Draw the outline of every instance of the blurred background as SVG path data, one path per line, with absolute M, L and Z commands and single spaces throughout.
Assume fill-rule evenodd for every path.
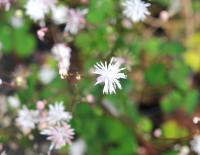
M 43 21 L 35 21 L 30 18 L 25 8 L 26 0 L 10 0 L 6 3 L 0 0 L 0 104 L 0 150 L 5 150 L 8 155 L 38 155 L 47 154 L 49 143 L 44 136 L 40 135 L 37 128 L 27 134 L 21 132 L 15 121 L 19 110 L 25 105 L 30 109 L 36 109 L 36 102 L 43 99 L 48 105 L 62 100 L 67 111 L 71 112 L 73 117 L 71 124 L 75 131 L 75 136 L 71 145 L 67 145 L 61 149 L 52 151 L 51 155 L 175 155 L 187 155 L 200 154 L 200 139 L 199 135 L 200 105 L 200 0 L 157 0 L 145 1 L 151 4 L 148 8 L 151 13 L 143 22 L 133 23 L 123 15 L 123 8 L 120 0 L 59 0 L 56 5 L 82 10 L 86 9 L 84 16 L 84 26 L 80 28 L 76 34 L 66 32 L 66 23 L 57 21 L 53 11 L 47 14 Z M 94 64 L 100 61 L 110 61 L 111 57 L 119 58 L 126 68 L 127 79 L 121 81 L 122 89 L 116 91 L 116 94 L 110 95 L 103 94 L 101 85 L 94 86 L 96 77 L 91 74 Z M 57 61 L 52 53 L 52 49 L 57 43 L 62 43 L 71 48 L 70 67 L 65 79 L 60 78 Z M 41 31 L 41 27 L 46 27 L 49 31 Z

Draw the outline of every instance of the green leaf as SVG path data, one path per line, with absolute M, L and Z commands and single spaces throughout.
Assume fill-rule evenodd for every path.
M 181 127 L 174 121 L 167 121 L 169 122 L 165 122 L 162 126 L 161 129 L 162 127 L 162 136 L 166 138 L 180 138 L 188 136 L 188 132 L 186 128 Z
M 184 100 L 185 102 L 184 101 L 186 110 L 189 114 L 193 114 L 192 113 L 195 109 L 197 107 L 199 96 L 199 94 L 197 90 L 191 90 L 190 92 L 189 90 L 185 96 Z
M 93 0 L 90 1 L 89 12 L 87 16 L 87 20 L 92 23 L 96 24 L 100 24 L 104 22 L 106 18 L 112 16 L 114 13 L 114 4 L 113 0 L 101 0 L 99 1 Z
M 141 131 L 145 132 L 149 132 L 150 133 L 152 131 L 153 127 L 152 121 L 148 118 L 146 117 L 142 117 L 138 123 L 139 130 L 140 128 L 141 130 Z
M 184 52 L 185 52 L 185 48 L 184 47 L 181 43 L 177 42 L 172 42 L 173 41 L 169 42 L 163 42 L 160 46 L 161 51 L 160 54 L 175 55 L 180 54 Z
M 167 75 L 167 71 L 164 65 L 162 64 L 152 64 L 145 72 L 145 81 L 149 84 L 154 86 L 155 85 L 162 85 L 162 86 L 167 84 L 168 82 Z
M 6 53 L 4 54 L 12 52 L 12 36 L 13 38 L 12 33 L 12 29 L 8 26 L 6 26 L 0 25 L 0 42 L 2 45 L 2 52 Z
M 171 70 L 169 71 L 169 75 L 170 79 L 174 82 L 175 86 L 179 89 L 185 91 L 188 89 L 188 80 L 189 70 L 187 66 L 181 61 L 175 61 L 173 64 L 173 66 Z
M 19 56 L 24 57 L 26 57 L 33 53 L 36 45 L 36 41 L 33 35 L 27 33 L 19 29 L 20 30 L 16 30 L 14 34 L 15 46 L 16 52 Z
M 177 91 L 173 91 L 171 92 L 167 95 L 165 96 L 161 102 L 161 107 L 163 111 L 167 113 L 172 112 L 178 108 L 182 103 L 183 100 L 181 99 L 183 98 L 181 94 Z
M 160 48 L 161 40 L 158 38 L 152 38 L 146 41 L 144 41 L 144 48 L 146 53 L 150 55 L 157 55 L 161 53 Z
M 109 48 L 108 43 L 107 36 L 106 27 L 102 26 L 94 30 L 90 30 L 89 32 L 84 32 L 80 34 L 75 38 L 75 42 L 77 46 L 81 49 L 84 54 L 87 55 L 92 54 L 90 53 L 94 51 L 103 52 L 107 52 Z

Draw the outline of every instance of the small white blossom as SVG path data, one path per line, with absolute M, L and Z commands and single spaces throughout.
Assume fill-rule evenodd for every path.
M 196 116 L 194 117 L 193 118 L 193 122 L 194 124 L 198 124 L 200 120 L 200 117 Z
M 64 57 L 68 57 L 68 59 L 71 55 L 71 48 L 62 43 L 60 43 L 55 45 L 54 45 L 52 49 L 52 53 L 55 55 L 58 60 L 64 58 Z
M 42 67 L 39 71 L 38 77 L 41 82 L 46 85 L 48 84 L 55 78 L 56 74 L 54 70 L 47 66 L 42 66 Z
M 197 136 L 194 136 L 193 140 L 190 142 L 192 150 L 198 154 L 199 155 L 200 155 L 200 135 L 195 135 Z
M 52 53 L 54 54 L 56 58 L 59 62 L 58 64 L 59 72 L 60 75 L 63 80 L 66 76 L 67 76 L 70 65 L 71 52 L 71 48 L 68 47 L 61 43 L 60 44 L 56 44 L 52 49 Z
M 150 15 L 150 11 L 149 13 L 148 8 L 151 5 L 148 3 L 146 3 L 141 0 L 124 0 L 122 4 L 124 8 L 123 14 L 128 18 L 130 18 L 133 22 L 137 22 L 142 21 L 146 18 L 147 15 Z
M 17 119 L 16 120 L 17 125 L 18 125 L 24 134 L 26 134 L 30 132 L 31 130 L 35 128 L 35 125 L 38 121 L 38 115 L 39 115 L 38 111 L 30 110 L 25 106 L 23 108 L 19 110 Z
M 86 144 L 84 140 L 83 139 L 79 139 L 74 142 L 72 144 L 69 149 L 69 155 L 84 155 L 86 151 Z
M 0 85 L 4 84 L 3 83 L 3 81 L 0 77 Z
M 0 153 L 0 155 L 7 155 L 6 152 L 7 151 L 4 151 Z
M 61 125 L 63 126 L 50 127 L 46 129 L 42 130 L 41 134 L 44 135 L 48 136 L 47 139 L 51 141 L 51 145 L 49 150 L 50 150 L 54 149 L 52 148 L 59 149 L 65 145 L 67 144 L 71 144 L 71 140 L 73 139 L 74 131 L 75 130 L 71 128 L 71 126 L 65 123 L 65 124 Z
M 11 4 L 11 0 L 0 0 L 0 7 L 4 7 L 7 12 L 10 8 Z
M 46 5 L 50 8 L 50 7 L 54 7 L 57 2 L 57 0 L 40 0 L 43 1 L 45 4 Z
M 188 146 L 182 146 L 179 151 L 178 155 L 188 155 L 190 151 L 190 150 Z
M 21 17 L 13 16 L 12 16 L 10 21 L 11 25 L 15 28 L 18 28 L 22 26 L 23 24 L 23 19 Z
M 49 11 L 48 5 L 45 4 L 44 1 L 40 0 L 28 0 L 25 5 L 26 14 L 29 16 L 30 16 L 31 19 L 35 21 L 39 21 L 44 20 L 45 16 Z
M 62 24 L 67 22 L 67 20 L 68 8 L 62 5 L 58 5 L 60 6 L 55 6 L 51 8 L 52 13 L 51 16 L 52 20 L 57 24 Z
M 68 122 L 72 117 L 70 113 L 65 111 L 64 109 L 63 102 L 58 103 L 57 101 L 54 105 L 49 105 L 49 110 L 48 114 L 47 119 L 48 124 L 52 126 L 53 125 L 57 125 L 57 124 L 59 125 L 67 121 Z
M 104 83 L 103 93 L 108 94 L 117 93 L 115 92 L 116 88 L 122 89 L 120 82 L 119 81 L 119 79 L 126 79 L 126 75 L 123 73 L 120 72 L 126 68 L 120 68 L 120 63 L 116 61 L 114 63 L 113 58 L 112 58 L 109 64 L 107 66 L 107 62 L 103 63 L 102 62 L 98 63 L 95 65 L 95 69 L 93 73 L 99 75 L 99 77 L 97 77 L 96 84 Z
M 79 30 L 83 28 L 85 24 L 85 20 L 84 15 L 86 14 L 87 10 L 83 10 L 83 11 L 71 9 L 68 12 L 67 19 L 66 28 L 65 26 L 65 31 L 70 32 L 72 34 L 76 34 Z
M 20 101 L 18 97 L 16 96 L 8 96 L 7 100 L 8 100 L 9 105 L 13 108 L 18 108 L 20 105 Z

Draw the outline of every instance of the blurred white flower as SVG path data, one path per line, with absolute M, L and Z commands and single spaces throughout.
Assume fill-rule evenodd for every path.
M 66 76 L 67 76 L 70 65 L 71 52 L 71 48 L 68 47 L 61 43 L 60 44 L 56 44 L 52 49 L 52 53 L 54 54 L 56 58 L 59 62 L 58 64 L 59 72 L 60 75 L 63 80 Z
M 6 99 L 7 99 L 5 95 L 0 95 L 0 118 L 2 119 L 8 110 L 8 107 L 6 103 Z
M 190 150 L 188 146 L 182 146 L 179 151 L 178 155 L 188 155 L 190 151 Z
M 18 28 L 22 26 L 23 24 L 23 18 L 15 15 L 13 16 L 12 16 L 10 21 L 12 26 L 15 28 Z
M 59 43 L 55 45 L 54 45 L 52 49 L 52 53 L 55 55 L 58 60 L 59 60 L 65 57 L 70 57 L 71 55 L 71 48 L 70 48 L 64 44 L 63 43 Z
M 46 85 L 53 81 L 53 79 L 54 79 L 56 75 L 55 71 L 51 68 L 47 66 L 42 66 L 40 70 L 39 69 L 38 77 L 41 82 Z
M 86 144 L 84 140 L 83 139 L 80 139 L 76 140 L 76 141 L 71 144 L 73 145 L 70 145 L 69 151 L 69 155 L 84 155 L 86 151 Z
M 40 0 L 44 2 L 42 3 L 44 3 L 49 7 L 54 7 L 57 2 L 57 0 Z
M 85 20 L 84 16 L 87 12 L 87 10 L 78 10 L 70 9 L 68 12 L 67 19 L 66 28 L 65 26 L 65 31 L 70 33 L 72 34 L 76 34 L 79 30 L 83 28 L 85 24 Z
M 47 6 L 44 2 L 45 1 L 39 0 L 28 0 L 25 5 L 25 9 L 26 11 L 25 13 L 29 16 L 30 16 L 31 19 L 35 21 L 40 21 L 44 19 L 46 14 L 49 12 L 48 4 Z
M 65 111 L 64 109 L 63 102 L 57 102 L 53 105 L 49 105 L 49 110 L 48 114 L 47 119 L 48 124 L 52 126 L 55 125 L 59 125 L 67 121 L 68 122 L 72 117 L 70 113 Z
M 193 118 L 193 122 L 194 124 L 198 124 L 200 120 L 200 117 L 196 116 L 194 117 Z
M 58 5 L 60 6 L 55 6 L 51 8 L 52 13 L 51 16 L 52 20 L 56 23 L 54 24 L 62 24 L 67 22 L 67 18 L 68 8 L 63 5 Z
M 24 134 L 28 134 L 31 130 L 35 128 L 35 124 L 38 122 L 38 118 L 39 114 L 38 111 L 30 110 L 25 106 L 23 108 L 19 110 L 18 115 L 18 117 L 16 119 L 16 123 L 22 131 Z
M 20 101 L 18 97 L 19 96 L 8 96 L 8 98 L 7 99 L 10 106 L 10 107 L 14 108 L 18 108 L 20 105 Z
M 0 153 L 0 155 L 7 155 L 5 151 L 4 151 Z
M 192 150 L 198 154 L 199 155 L 200 155 L 200 135 L 195 135 L 192 141 L 190 142 Z
M 0 85 L 2 85 L 3 81 L 0 77 Z
M 107 62 L 103 63 L 102 62 L 98 63 L 95 65 L 95 69 L 93 73 L 99 75 L 97 78 L 95 85 L 97 84 L 104 83 L 103 93 L 108 94 L 117 93 L 114 91 L 118 88 L 120 89 L 122 88 L 120 83 L 119 80 L 120 79 L 126 79 L 127 76 L 123 73 L 120 72 L 126 68 L 120 68 L 120 65 L 122 65 L 118 62 L 114 62 L 113 59 L 113 57 L 108 65 L 107 66 Z
M 71 144 L 71 140 L 73 139 L 74 131 L 75 130 L 71 128 L 71 126 L 65 123 L 65 124 L 61 125 L 63 126 L 50 127 L 41 131 L 41 134 L 44 135 L 48 136 L 47 139 L 51 141 L 51 145 L 49 149 L 50 150 L 54 149 L 52 148 L 59 149 L 65 145 L 67 144 Z
M 7 12 L 10 8 L 11 4 L 10 0 L 0 0 L 0 7 L 4 7 Z
M 129 18 L 133 21 L 131 22 L 137 22 L 142 21 L 147 17 L 145 16 L 150 15 L 150 12 L 148 10 L 149 5 L 150 7 L 150 3 L 146 3 L 141 0 L 124 0 L 122 4 L 122 5 L 124 8 L 123 14 L 128 18 Z

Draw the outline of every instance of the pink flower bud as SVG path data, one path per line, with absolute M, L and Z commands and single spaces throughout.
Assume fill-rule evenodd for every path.
M 37 31 L 37 35 L 39 39 L 43 41 L 44 39 L 45 34 L 47 33 L 48 29 L 47 27 L 44 27 L 42 28 Z
M 90 94 L 86 96 L 86 101 L 89 103 L 93 103 L 95 101 L 95 97 L 92 95 Z
M 43 110 L 45 107 L 46 103 L 43 101 L 37 101 L 36 106 L 38 110 Z
M 169 20 L 169 13 L 166 11 L 164 10 L 160 12 L 160 18 L 161 20 L 166 22 L 167 21 Z

